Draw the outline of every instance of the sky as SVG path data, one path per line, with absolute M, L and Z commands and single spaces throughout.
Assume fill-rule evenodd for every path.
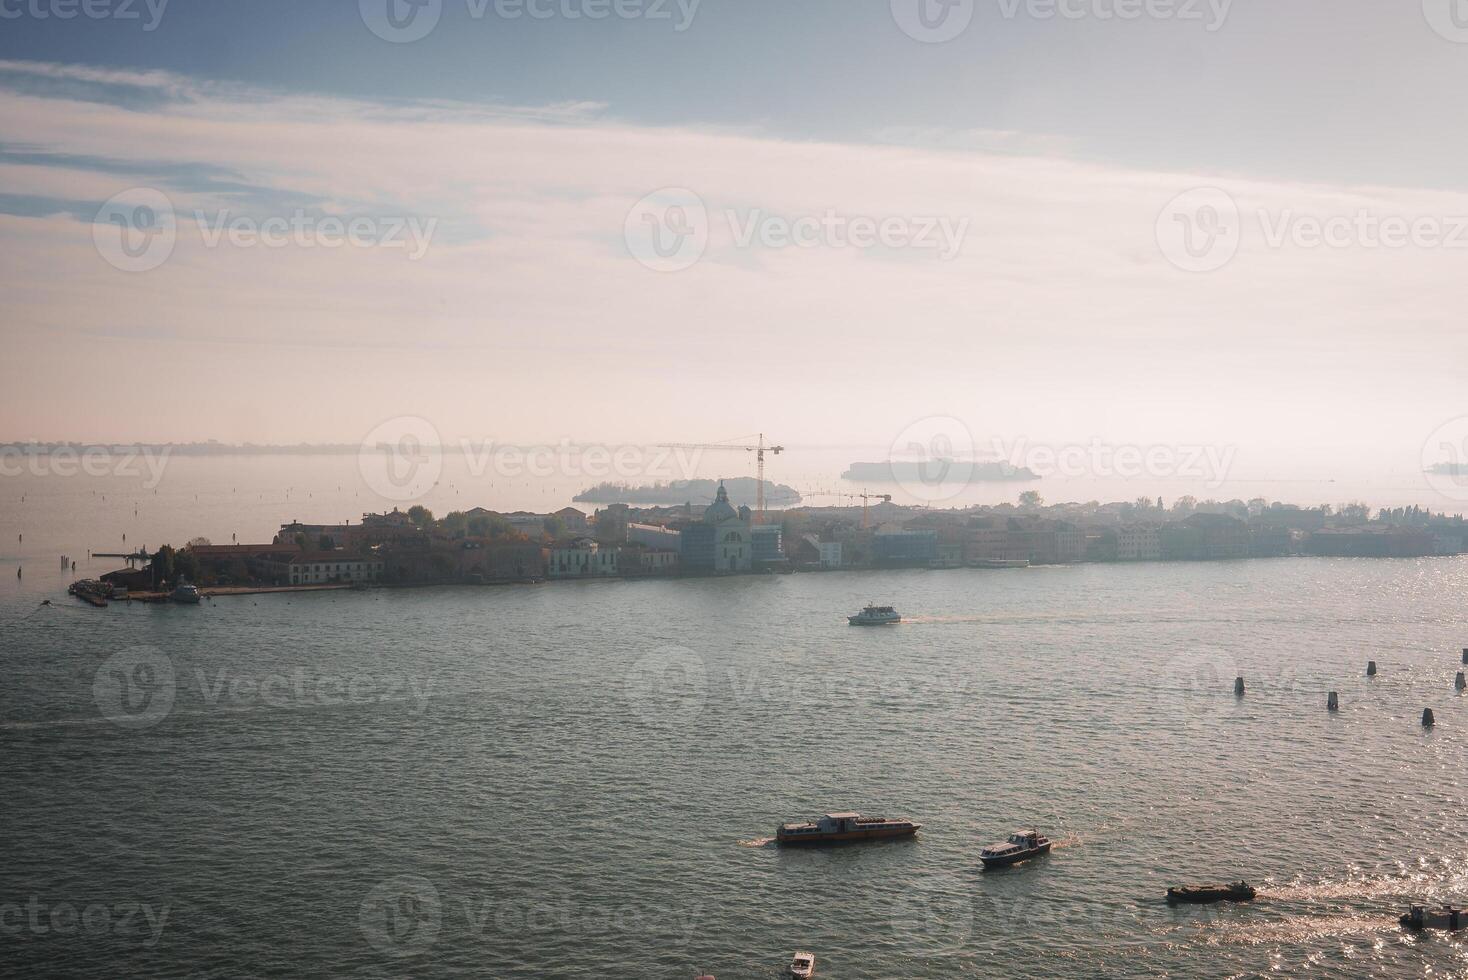
M 426 418 L 445 440 L 718 441 L 761 430 L 788 444 L 888 444 L 927 418 L 959 418 L 975 438 L 1227 445 L 1280 455 L 1318 452 L 1411 457 L 1468 412 L 1464 282 L 1468 280 L 1468 135 L 1461 98 L 1468 78 L 1468 5 L 1458 0 L 781 0 L 416 0 L 196 2 L 0 0 L 0 342 L 0 439 L 357 441 L 392 418 Z

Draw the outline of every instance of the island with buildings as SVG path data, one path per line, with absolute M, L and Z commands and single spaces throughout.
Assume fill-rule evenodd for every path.
M 739 477 L 720 482 L 712 479 L 691 479 L 640 485 L 621 483 L 602 483 L 581 492 L 572 499 L 577 503 L 612 504 L 683 504 L 695 502 L 706 504 L 715 500 L 719 487 L 724 486 L 730 500 L 751 503 L 757 501 L 760 485 L 756 478 Z M 802 495 L 793 488 L 765 480 L 764 489 L 766 505 L 781 508 L 796 506 L 802 502 Z
M 1131 502 L 1045 505 L 1036 492 L 1027 490 L 1019 503 L 945 510 L 881 503 L 868 507 L 803 507 L 760 515 L 732 503 L 721 485 L 712 503 L 640 508 L 613 503 L 589 515 L 571 506 L 549 514 L 493 512 L 482 507 L 438 517 L 420 506 L 331 525 L 286 523 L 269 543 L 217 545 L 203 539 L 138 556 L 136 566 L 107 574 L 102 582 L 136 596 L 161 595 L 184 580 L 217 594 L 299 588 L 529 583 L 555 580 L 729 575 L 881 568 L 1003 568 L 1095 562 L 1216 561 L 1310 556 L 1406 558 L 1458 555 L 1468 551 L 1468 526 L 1461 515 L 1435 514 L 1417 507 L 1371 512 L 1363 503 L 1309 508 L 1263 501 L 1138 500 Z

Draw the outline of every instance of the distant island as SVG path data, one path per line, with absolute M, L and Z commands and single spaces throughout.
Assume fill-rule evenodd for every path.
M 639 504 L 672 505 L 688 503 L 706 504 L 714 500 L 720 481 L 708 479 L 692 479 L 635 486 L 623 483 L 602 483 L 583 491 L 574 498 L 574 502 L 602 504 Z M 757 499 L 758 479 L 747 477 L 740 477 L 723 481 L 732 504 L 754 507 Z M 795 506 L 802 501 L 800 493 L 791 487 L 765 481 L 766 506 L 777 507 Z
M 842 475 L 842 479 L 851 481 L 892 482 L 918 481 L 937 484 L 983 482 L 1015 482 L 1038 481 L 1041 477 L 1026 467 L 1016 467 L 1004 461 L 982 462 L 941 459 L 924 461 L 853 462 Z

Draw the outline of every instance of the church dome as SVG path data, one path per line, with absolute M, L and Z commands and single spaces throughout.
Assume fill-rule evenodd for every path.
M 731 519 L 737 519 L 738 515 L 735 510 L 729 502 L 727 491 L 721 480 L 717 493 L 715 502 L 707 507 L 702 518 L 705 524 L 718 524 Z

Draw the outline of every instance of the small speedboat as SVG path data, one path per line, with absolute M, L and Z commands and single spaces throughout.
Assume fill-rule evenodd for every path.
M 1445 905 L 1439 909 L 1429 909 L 1423 905 L 1413 904 L 1407 914 L 1400 917 L 1399 922 L 1405 928 L 1417 931 L 1432 929 L 1456 931 L 1468 926 L 1468 912 L 1451 905 Z
M 813 977 L 815 970 L 815 955 L 809 952 L 799 951 L 794 954 L 788 971 L 791 977 L 803 979 Z
M 1256 896 L 1256 889 L 1243 880 L 1228 884 L 1189 886 L 1169 888 L 1167 892 L 1167 901 L 1172 904 L 1184 903 L 1189 904 L 1211 904 L 1224 901 L 1233 902 L 1251 902 Z
M 1035 830 L 1013 833 L 1006 841 L 992 844 L 982 849 L 980 858 L 986 868 L 1009 866 L 1049 852 L 1053 843 Z
M 869 605 L 863 609 L 861 613 L 847 618 L 850 625 L 863 626 L 890 625 L 900 623 L 902 618 L 900 614 L 891 606 L 879 606 Z

